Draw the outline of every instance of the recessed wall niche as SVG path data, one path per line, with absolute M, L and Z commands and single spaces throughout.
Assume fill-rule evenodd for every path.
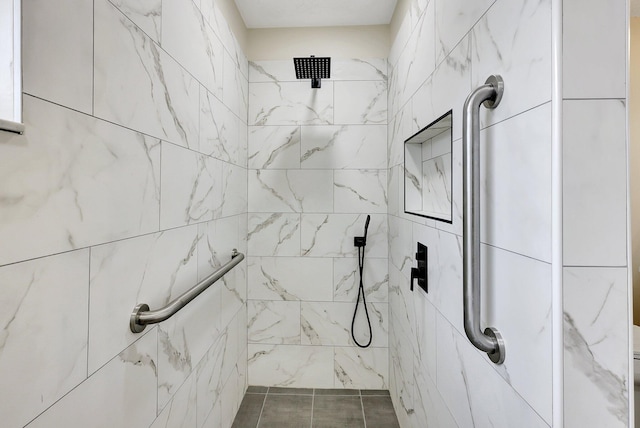
M 452 110 L 446 113 L 406 140 L 404 146 L 404 211 L 407 213 L 452 223 Z

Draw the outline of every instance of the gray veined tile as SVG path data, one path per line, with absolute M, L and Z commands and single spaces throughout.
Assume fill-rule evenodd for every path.
M 219 99 L 203 87 L 200 92 L 200 125 L 199 144 L 198 151 L 224 161 L 236 164 L 240 164 L 239 128 L 239 119 Z
M 386 82 L 353 81 L 347 82 L 341 82 L 339 81 L 334 83 L 335 87 L 335 124 L 385 124 L 387 121 L 387 87 Z
M 55 2 L 42 0 L 25 2 L 22 7 L 23 24 L 22 55 L 23 85 L 24 92 L 88 114 L 92 113 L 92 94 L 93 16 L 92 3 L 72 0 L 64 0 Z
M 519 0 L 508 2 L 496 2 L 472 29 L 472 85 L 476 87 L 483 84 L 491 74 L 500 74 L 506 83 L 503 98 L 498 107 L 492 110 L 486 109 L 481 110 L 481 126 L 488 126 L 551 100 L 552 75 L 551 70 L 551 1 Z
M 42 428 L 72 426 L 94 426 L 98 423 L 103 426 L 150 426 L 157 416 L 156 409 L 157 363 L 157 344 L 155 331 L 150 331 L 133 344 L 116 356 L 103 367 L 28 425 L 29 428 Z
M 3 424 L 10 426 L 23 426 L 71 390 L 86 378 L 87 365 L 88 295 L 87 279 L 88 275 L 88 250 L 82 250 L 11 265 L 0 268 L 0 286 L 2 293 L 0 300 L 0 382 L 5 386 L 0 391 L 0 411 L 3 415 Z
M 0 229 L 0 236 L 4 242 L 13 242 L 11 246 L 4 246 L 0 251 L 0 264 L 8 263 L 157 231 L 160 196 L 160 141 L 32 97 L 24 96 L 24 120 L 30 132 L 22 136 L 4 135 L 0 138 L 9 144 L 2 144 L 0 151 L 2 178 L 0 191 L 5 219 Z
M 348 212 L 387 213 L 387 170 L 342 170 L 334 172 L 334 212 Z
M 325 81 L 320 90 L 311 90 L 309 82 L 253 83 L 249 95 L 249 125 L 321 125 L 333 123 L 333 82 Z
M 248 215 L 248 255 L 255 256 L 295 256 L 300 255 L 300 214 L 272 213 L 252 213 Z
M 248 146 L 248 168 L 253 169 L 296 169 L 300 168 L 300 152 L 301 136 L 300 127 L 296 126 L 249 126 Z
M 193 1 L 187 0 L 162 0 L 162 47 L 170 54 L 189 72 L 193 75 L 211 92 L 222 99 L 223 89 L 223 74 L 224 48 L 213 30 L 204 19 L 200 11 Z
M 91 252 L 90 303 L 89 325 L 90 329 L 89 342 L 89 374 L 93 373 L 127 346 L 139 338 L 139 334 L 134 334 L 117 323 L 113 323 L 113 319 L 126 319 L 137 304 L 146 303 L 153 309 L 160 308 L 193 286 L 197 281 L 197 267 L 196 252 L 198 243 L 197 226 L 191 226 L 93 247 Z M 215 322 L 214 330 L 220 329 Z
M 334 292 L 333 301 L 351 302 L 355 303 L 358 296 L 358 292 L 360 276 L 357 258 L 333 258 L 333 276 Z M 388 271 L 388 265 L 385 259 L 378 259 L 367 257 L 365 260 L 363 274 L 363 282 L 365 295 L 368 302 L 388 302 L 388 284 L 389 280 Z
M 96 116 L 186 147 L 196 148 L 198 144 L 198 130 L 199 108 L 198 99 L 199 83 L 151 39 L 110 3 L 106 0 L 97 0 L 95 6 L 95 59 L 94 112 Z
M 160 43 L 161 35 L 162 13 L 162 0 L 147 0 L 143 2 L 135 0 L 111 0 L 112 3 L 123 13 L 128 17 L 150 37 L 156 42 Z
M 217 160 L 163 141 L 162 172 L 162 186 L 161 225 L 162 229 L 180 226 L 211 220 L 216 216 L 215 210 L 222 205 L 222 162 Z
M 329 170 L 252 170 L 249 174 L 249 212 L 331 212 L 333 208 L 333 172 Z
M 389 350 L 386 348 L 374 348 L 362 349 L 354 347 L 335 347 L 335 364 L 334 369 L 336 386 L 340 386 L 346 388 L 352 388 L 378 390 L 388 388 L 389 366 Z M 380 329 L 376 329 L 375 334 L 385 334 Z
M 300 302 L 259 301 L 248 301 L 248 326 L 249 332 L 248 339 L 250 343 L 285 344 L 300 344 Z
M 248 292 L 249 298 L 255 300 L 314 301 L 323 301 L 328 302 L 333 300 L 332 273 L 332 258 L 274 257 L 250 257 L 248 263 L 248 275 L 249 279 Z
M 304 126 L 301 127 L 301 143 L 299 159 L 300 166 L 305 169 L 323 168 L 330 169 L 383 169 L 387 167 L 386 145 L 387 141 L 387 125 L 381 125 Z
M 330 388 L 334 387 L 333 377 L 334 355 L 332 347 L 314 346 L 283 345 L 249 344 L 248 351 L 248 372 L 251 383 L 283 387 Z

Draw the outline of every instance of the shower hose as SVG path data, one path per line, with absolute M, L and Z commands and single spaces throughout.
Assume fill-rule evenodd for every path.
M 359 283 L 358 295 L 352 321 L 351 330 L 352 339 L 356 345 L 362 348 L 366 348 L 369 347 L 372 341 L 372 330 L 371 323 L 367 307 L 363 283 L 363 274 L 366 240 L 367 231 L 370 219 L 368 215 L 365 226 L 365 234 L 363 239 L 355 238 L 354 242 L 358 250 Z M 362 301 L 366 316 L 369 333 L 369 339 L 367 343 L 363 345 L 364 344 L 359 343 L 355 336 L 355 322 L 359 304 L 360 304 L 360 296 L 362 296 Z

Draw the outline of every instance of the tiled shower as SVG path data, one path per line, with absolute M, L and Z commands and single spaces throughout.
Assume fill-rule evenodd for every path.
M 332 58 L 332 76 L 318 90 L 295 78 L 292 60 L 248 61 L 217 3 L 211 0 L 31 0 L 23 2 L 24 136 L 0 132 L 0 406 L 3 427 L 230 427 L 248 385 L 389 390 L 401 427 L 629 427 L 629 373 L 626 170 L 625 2 L 501 0 L 410 0 L 387 58 Z M 506 94 L 498 109 L 481 112 L 484 323 L 500 328 L 508 345 L 506 362 L 497 367 L 468 343 L 462 327 L 462 106 L 466 96 L 492 73 L 504 76 Z M 405 215 L 403 207 L 403 140 L 452 108 L 453 112 L 453 224 Z M 128 330 L 129 314 L 138 302 L 159 308 L 229 260 L 234 247 L 248 258 L 173 318 L 135 335 Z M 371 217 L 364 273 L 374 338 L 370 349 L 355 347 L 349 333 L 357 287 L 357 259 L 352 237 L 362 235 L 366 214 Z M 429 293 L 408 286 L 417 241 L 429 246 Z M 359 318 L 355 333 L 362 338 L 366 329 Z

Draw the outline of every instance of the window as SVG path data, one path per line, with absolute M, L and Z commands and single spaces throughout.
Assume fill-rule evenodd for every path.
M 22 121 L 21 67 L 20 55 L 21 51 L 20 24 L 21 20 L 20 5 L 20 0 L 0 0 L 0 130 L 21 133 L 25 130 Z

